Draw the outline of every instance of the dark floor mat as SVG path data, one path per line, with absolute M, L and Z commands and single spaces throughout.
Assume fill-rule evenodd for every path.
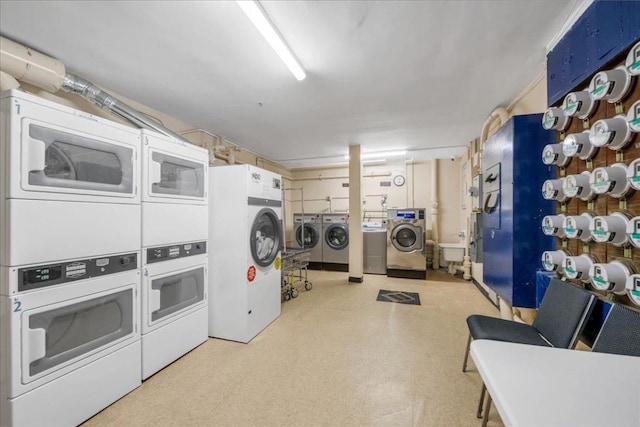
M 377 297 L 377 301 L 390 302 L 405 304 L 414 305 L 421 305 L 420 298 L 418 293 L 398 291 L 384 290 L 381 289 Z

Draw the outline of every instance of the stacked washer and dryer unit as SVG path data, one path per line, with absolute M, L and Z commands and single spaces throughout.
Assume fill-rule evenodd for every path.
M 141 211 L 139 188 L 140 154 L 140 131 L 18 91 L 11 91 L 0 94 L 0 279 L 0 425 L 78 425 L 141 384 L 141 351 L 139 322 Z
M 210 204 L 210 220 L 209 241 L 217 243 L 209 260 L 210 270 L 209 293 L 209 336 L 218 338 L 247 343 L 281 314 L 281 260 L 280 255 L 282 239 L 282 187 L 280 175 L 249 165 L 210 167 L 210 185 L 211 199 L 217 202 Z
M 142 377 L 144 380 L 208 339 L 208 184 L 209 156 L 207 150 L 188 143 L 183 143 L 151 131 L 142 130 L 142 260 Z
M 426 209 L 416 208 L 407 208 L 405 209 L 388 209 L 387 214 L 388 222 L 387 235 L 387 276 L 392 277 L 426 279 L 426 261 L 425 238 L 426 223 L 425 216 Z

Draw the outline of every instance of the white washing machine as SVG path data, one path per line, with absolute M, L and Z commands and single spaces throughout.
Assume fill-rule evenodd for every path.
M 0 265 L 11 266 L 50 262 L 74 258 L 86 258 L 105 254 L 140 250 L 140 196 L 138 192 L 140 167 L 140 134 L 138 130 L 100 118 L 18 91 L 8 91 L 0 94 L 0 173 L 2 184 L 0 188 Z
M 322 268 L 326 270 L 341 271 L 348 271 L 349 255 L 348 243 L 349 244 L 348 214 L 322 214 L 323 230 L 323 244 L 322 255 L 323 259 Z
M 139 318 L 139 292 L 140 286 L 139 251 L 87 259 L 75 259 L 59 262 L 0 268 L 3 293 L 0 300 L 0 426 L 78 425 L 140 385 L 141 356 Z
M 142 379 L 146 379 L 158 371 L 208 339 L 208 274 L 207 241 L 201 241 L 176 245 L 148 248 L 143 253 L 144 263 L 142 285 Z
M 308 267 L 311 269 L 321 269 L 323 260 L 322 256 L 323 250 L 322 218 L 322 214 L 309 214 L 295 213 L 293 216 L 295 241 L 300 248 L 311 249 L 309 254 L 310 258 Z
M 425 229 L 426 224 L 425 215 L 426 210 L 418 208 L 409 208 L 405 209 L 388 209 L 387 248 L 387 276 L 392 277 L 426 279 L 426 272 Z
M 171 244 L 206 240 L 208 236 L 208 176 L 209 154 L 206 149 L 176 140 L 149 130 L 141 130 L 142 150 L 142 246 L 146 248 Z
M 281 220 L 282 201 L 281 178 L 278 174 L 249 165 L 210 167 L 210 188 L 211 196 L 209 241 L 211 245 L 209 284 L 209 336 L 247 343 L 281 314 L 281 264 L 280 251 L 283 238 Z

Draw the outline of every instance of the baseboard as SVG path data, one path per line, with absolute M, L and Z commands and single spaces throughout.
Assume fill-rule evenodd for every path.
M 479 283 L 475 278 L 470 279 L 472 282 L 484 297 L 495 307 L 499 310 L 499 303 L 497 304 L 490 298 L 488 293 L 486 291 Z
M 426 270 L 401 269 L 387 268 L 387 277 L 404 278 L 419 279 L 426 280 Z
M 361 277 L 352 277 L 350 276 L 348 280 L 349 282 L 354 283 L 363 283 L 363 278 Z
M 323 261 L 322 268 L 323 270 L 332 271 L 348 272 L 349 270 L 349 265 L 347 264 L 335 263 L 324 263 Z

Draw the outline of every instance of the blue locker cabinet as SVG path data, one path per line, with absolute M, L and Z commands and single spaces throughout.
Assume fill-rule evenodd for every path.
M 544 181 L 555 177 L 555 167 L 543 164 L 541 158 L 542 149 L 547 144 L 556 142 L 556 134 L 541 128 L 542 114 L 533 114 L 513 117 L 485 142 L 483 154 L 483 232 L 483 281 L 503 299 L 515 307 L 536 308 L 536 271 L 540 266 L 540 259 L 542 252 L 556 247 L 554 237 L 544 235 L 541 230 L 541 221 L 544 216 L 555 212 L 555 203 L 542 198 L 541 188 Z

